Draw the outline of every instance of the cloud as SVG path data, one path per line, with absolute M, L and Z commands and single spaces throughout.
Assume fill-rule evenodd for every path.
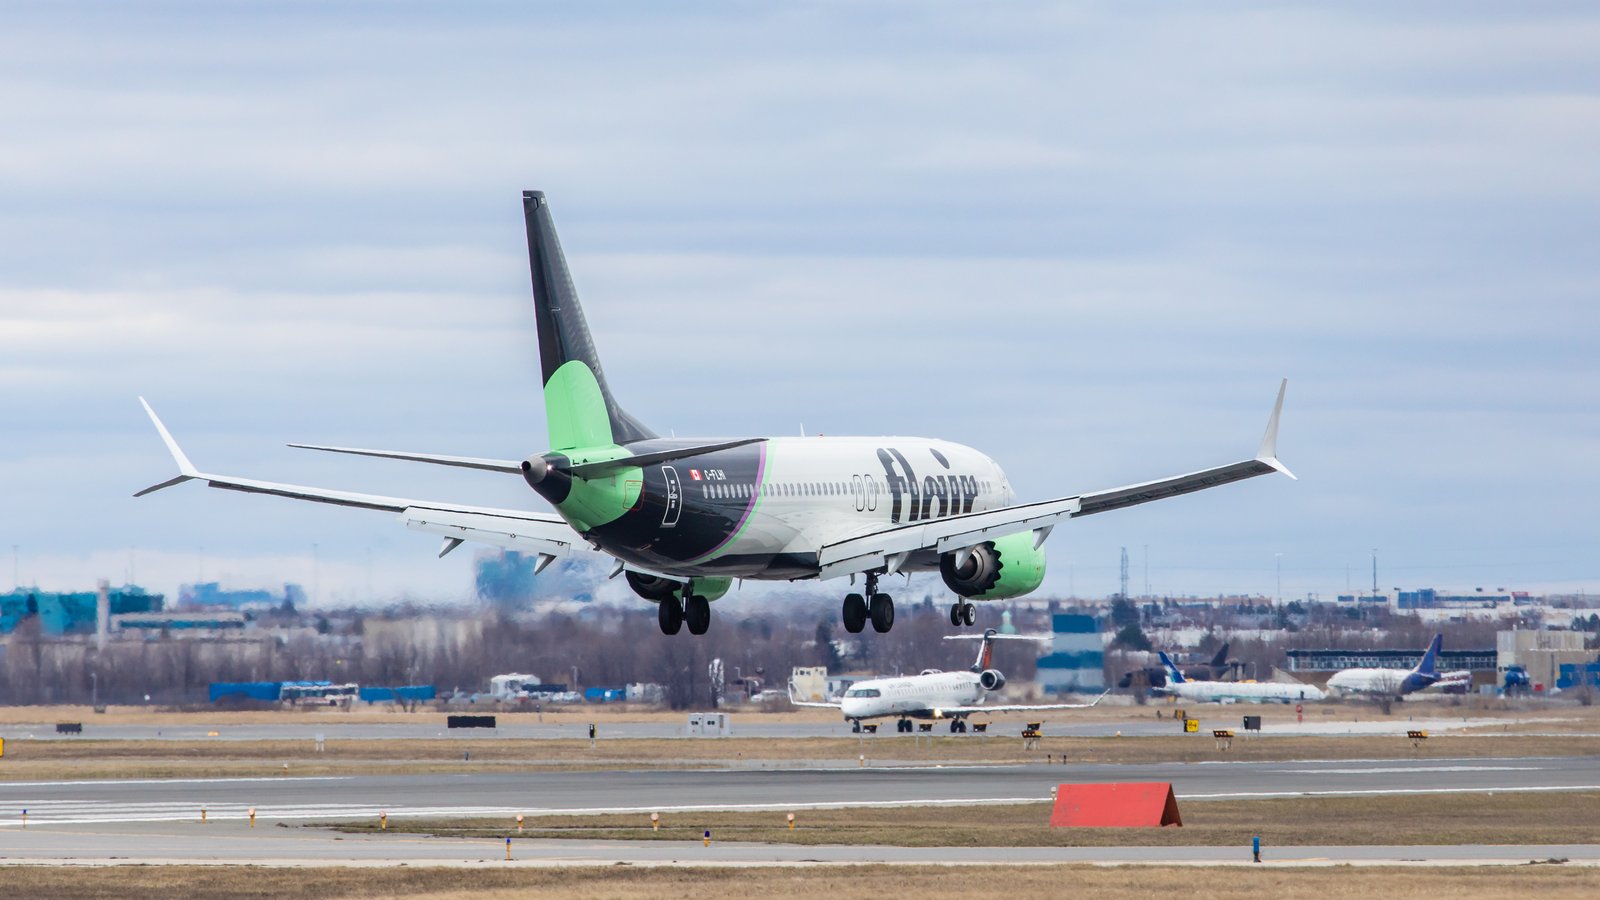
M 1253 447 L 1278 377 L 1292 376 L 1282 452 L 1303 480 L 1249 485 L 1073 523 L 1051 540 L 1053 589 L 1070 559 L 1079 592 L 1113 591 L 1118 548 L 1150 544 L 1173 589 L 1271 589 L 1274 552 L 1323 593 L 1376 544 L 1419 577 L 1449 578 L 1458 547 L 1525 580 L 1576 583 L 1600 573 L 1578 548 L 1595 541 L 1596 331 L 1597 84 L 1591 59 L 1600 20 L 1591 10 L 1470 7 L 1421 16 L 1375 4 L 1300 11 L 1229 5 L 1155 15 L 1115 5 L 1014 4 L 1005 16 L 945 6 L 755 8 L 714 4 L 684 12 L 394 5 L 373 16 L 300 6 L 257 11 L 182 4 L 82 18 L 49 6 L 23 10 L 0 35 L 0 113 L 13 137 L 0 148 L 0 493 L 8 499 L 0 530 L 41 558 L 83 561 L 85 584 L 131 541 L 179 560 L 200 543 L 241 572 L 262 572 L 317 541 L 353 597 L 367 547 L 381 547 L 395 584 L 441 585 L 453 570 L 385 517 L 186 489 L 135 502 L 126 496 L 171 469 L 132 398 L 148 394 L 198 461 L 227 471 L 410 495 L 537 506 L 520 482 L 313 457 L 280 446 L 301 439 L 511 457 L 543 446 L 518 190 L 548 189 L 613 387 L 636 415 L 676 433 L 934 433 L 990 451 L 1029 497 L 1101 487 L 1229 459 Z

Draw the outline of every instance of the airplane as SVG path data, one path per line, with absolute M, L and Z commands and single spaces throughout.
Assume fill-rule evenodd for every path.
M 1323 700 L 1326 696 L 1322 690 L 1310 685 L 1293 683 L 1259 682 L 1192 681 L 1187 679 L 1163 650 L 1158 656 L 1168 672 L 1168 685 L 1157 691 L 1195 702 L 1314 702 Z
M 897 573 L 937 572 L 958 599 L 949 609 L 952 626 L 975 624 L 974 602 L 1023 596 L 1039 587 L 1045 575 L 1044 543 L 1057 525 L 1069 519 L 1120 509 L 1276 472 L 1295 477 L 1276 457 L 1277 434 L 1287 379 L 1281 383 L 1265 433 L 1252 459 L 1118 488 L 1020 503 L 1000 464 L 975 449 L 948 441 L 908 437 L 826 437 L 662 438 L 620 406 L 608 384 L 560 245 L 546 195 L 536 190 L 522 193 L 550 450 L 511 460 L 305 444 L 296 448 L 520 475 L 556 512 L 481 507 L 271 482 L 199 471 L 143 397 L 141 403 L 177 466 L 179 475 L 135 493 L 137 498 L 193 479 L 223 489 L 390 512 L 409 528 L 442 537 L 441 558 L 467 540 L 535 555 L 535 572 L 586 546 L 611 557 L 610 578 L 623 574 L 636 595 L 658 604 L 658 625 L 665 634 L 705 634 L 711 623 L 711 602 L 723 596 L 735 580 L 862 580 L 862 589 L 845 594 L 841 617 L 847 632 L 888 632 L 894 623 L 894 600 L 879 584 Z
M 1229 670 L 1227 655 L 1231 644 L 1224 642 L 1208 664 L 1192 667 L 1184 671 L 1185 678 L 1199 681 L 1216 680 Z M 1119 689 L 1133 687 L 1137 677 L 1142 676 L 1144 683 L 1153 688 L 1164 688 L 1168 682 L 1166 669 L 1163 665 L 1130 670 L 1124 673 L 1118 684 Z
M 1406 695 L 1427 688 L 1442 679 L 1436 668 L 1436 660 L 1442 645 L 1442 633 L 1434 636 L 1418 665 L 1411 670 L 1382 668 L 1349 668 L 1336 673 L 1327 682 L 1328 689 L 1337 693 L 1378 698 L 1384 702 L 1401 699 Z
M 790 687 L 790 701 L 794 706 L 838 709 L 853 726 L 853 732 L 860 732 L 863 719 L 898 717 L 897 731 L 912 731 L 911 719 L 950 719 L 951 733 L 966 733 L 966 717 L 974 713 L 1037 712 L 1090 708 L 1098 704 L 1108 691 L 1086 704 L 1004 705 L 987 706 L 982 704 L 987 695 L 1004 687 L 1006 680 L 1002 672 L 992 667 L 993 642 L 997 640 L 1053 640 L 1053 635 L 1005 635 L 988 628 L 981 636 L 963 635 L 946 636 L 946 640 L 977 638 L 981 641 L 979 653 L 969 672 L 951 672 L 929 669 L 913 676 L 868 679 L 852 684 L 839 701 L 802 701 L 794 699 L 792 683 Z

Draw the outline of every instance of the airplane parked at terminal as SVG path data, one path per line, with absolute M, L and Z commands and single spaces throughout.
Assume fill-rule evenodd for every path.
M 1435 665 L 1442 643 L 1442 634 L 1435 634 L 1418 665 L 1410 670 L 1383 668 L 1350 668 L 1335 673 L 1326 684 L 1335 693 L 1376 698 L 1386 702 L 1401 699 L 1406 695 L 1427 688 L 1442 679 Z
M 910 719 L 951 719 L 951 733 L 964 733 L 967 729 L 965 718 L 973 713 L 1040 712 L 1089 708 L 1098 704 L 1105 694 L 1086 704 L 1005 705 L 982 705 L 988 694 L 1004 687 L 1006 680 L 1003 674 L 992 666 L 993 641 L 998 640 L 1022 640 L 1051 641 L 1054 635 L 1025 636 L 1000 634 L 989 628 L 980 637 L 967 635 L 946 636 L 946 640 L 975 638 L 981 641 L 979 653 L 969 672 L 946 672 L 930 668 L 915 676 L 868 679 L 851 684 L 839 701 L 795 701 L 791 685 L 790 702 L 797 706 L 839 709 L 845 718 L 860 732 L 862 720 L 891 717 L 899 719 L 897 730 L 907 732 L 912 730 Z
M 1187 679 L 1163 650 L 1159 656 L 1168 673 L 1168 684 L 1163 688 L 1156 689 L 1158 693 L 1169 694 L 1192 702 L 1313 702 L 1325 699 L 1325 693 L 1312 685 L 1292 683 L 1268 682 L 1195 681 Z
M 217 488 L 391 512 L 409 528 L 443 537 L 442 556 L 468 540 L 537 555 L 536 571 L 585 545 L 612 557 L 611 577 L 624 574 L 635 593 L 658 604 L 661 631 L 705 634 L 711 620 L 710 602 L 724 595 L 734 579 L 799 580 L 862 579 L 862 590 L 846 593 L 841 616 L 847 632 L 889 631 L 894 621 L 894 603 L 879 582 L 896 574 L 937 571 L 958 599 L 949 612 L 952 625 L 974 624 L 972 601 L 1017 597 L 1037 589 L 1045 574 L 1044 542 L 1060 522 L 1278 472 L 1291 474 L 1276 458 L 1276 441 L 1286 382 L 1281 385 L 1264 435 L 1253 458 L 1141 484 L 1018 504 L 1011 484 L 996 461 L 972 448 L 947 441 L 908 437 L 751 437 L 735 439 L 662 438 L 620 407 L 607 383 L 542 192 L 528 191 L 523 198 L 550 450 L 511 460 L 295 444 L 302 448 L 518 475 L 556 510 L 555 514 L 462 505 L 293 485 L 202 472 L 193 465 L 148 404 L 143 404 L 178 467 L 178 476 L 137 492 L 136 497 L 193 479 Z M 671 323 L 684 310 L 666 310 L 667 339 L 693 343 Z

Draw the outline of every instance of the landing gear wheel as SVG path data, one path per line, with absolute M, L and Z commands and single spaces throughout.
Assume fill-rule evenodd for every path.
M 852 733 L 861 733 L 862 728 L 861 724 L 859 720 L 855 720 L 852 724 Z
M 889 594 L 879 593 L 872 598 L 870 609 L 870 617 L 874 630 L 879 633 L 886 633 L 890 631 L 894 623 L 895 613 L 892 599 Z
M 962 624 L 969 627 L 975 625 L 976 613 L 976 608 L 974 604 L 970 603 L 964 603 L 961 607 Z
M 950 724 L 950 731 L 953 735 L 962 731 L 960 719 L 953 719 Z
M 913 727 L 911 721 L 907 719 L 902 719 L 897 722 L 897 731 L 904 733 L 913 732 Z
M 702 635 L 706 633 L 711 621 L 711 613 L 708 599 L 700 595 L 692 595 L 686 600 L 684 614 L 690 633 L 694 635 Z
M 951 606 L 950 611 L 949 620 L 952 627 L 961 627 L 963 623 L 962 610 L 963 604 L 959 602 Z
M 663 634 L 674 635 L 678 633 L 684 622 L 685 617 L 683 607 L 677 598 L 669 596 L 658 602 L 658 624 Z
M 853 634 L 863 632 L 868 616 L 868 610 L 865 600 L 862 595 L 853 593 L 847 595 L 844 601 L 842 615 L 843 623 L 846 631 Z

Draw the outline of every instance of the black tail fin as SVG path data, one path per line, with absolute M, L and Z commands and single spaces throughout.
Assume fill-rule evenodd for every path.
M 657 436 L 618 405 L 609 389 L 591 337 L 555 229 L 544 192 L 524 190 L 523 197 L 542 374 L 553 441 L 558 445 L 565 442 L 556 432 L 570 432 L 574 416 L 589 420 L 597 410 L 570 408 L 574 405 L 589 406 L 579 395 L 563 390 L 560 397 L 552 397 L 551 382 L 559 369 L 571 362 L 581 363 L 593 377 L 603 401 L 612 443 L 625 444 Z
M 1216 653 L 1209 666 L 1214 670 L 1226 668 L 1227 664 L 1227 656 L 1230 644 L 1226 641 Z

